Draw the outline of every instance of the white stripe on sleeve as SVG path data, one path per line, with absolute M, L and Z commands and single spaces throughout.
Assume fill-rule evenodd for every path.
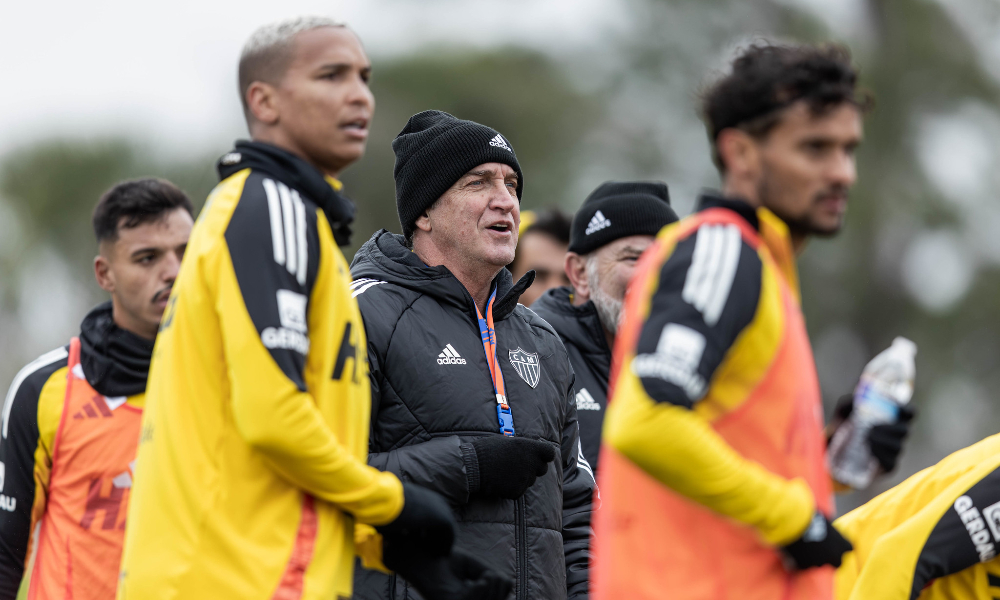
M 690 304 L 701 310 L 703 302 L 702 298 L 704 294 L 703 289 L 716 238 L 714 226 L 704 225 L 698 230 L 691 264 L 688 269 L 682 294 L 682 298 Z
M 714 326 L 720 318 L 729 296 L 739 262 L 742 245 L 741 235 L 736 225 L 727 225 L 722 230 L 721 259 L 715 274 L 703 314 L 707 325 Z
M 295 210 L 296 236 L 298 256 L 298 260 L 296 273 L 296 278 L 299 284 L 304 286 L 306 282 L 306 278 L 308 262 L 307 245 L 307 237 L 306 232 L 307 228 L 305 206 L 298 192 L 293 189 L 292 194 Z
M 377 285 L 383 284 L 388 282 L 382 281 L 374 280 L 366 282 L 364 285 L 355 288 L 352 292 L 352 298 L 356 298 L 358 295 L 362 294 L 370 288 Z
M 263 179 L 263 185 L 267 199 L 269 212 L 273 249 L 274 260 L 280 265 L 285 265 L 285 242 L 282 228 L 280 203 L 278 190 L 273 180 L 269 179 Z
M 3 438 L 7 438 L 8 434 L 8 423 L 15 397 L 24 380 L 32 374 L 40 369 L 53 363 L 68 357 L 68 353 L 65 347 L 60 347 L 45 354 L 34 360 L 19 371 L 15 377 L 6 395 L 3 407 L 2 418 L 2 434 Z
M 282 183 L 278 183 L 279 196 L 281 201 L 284 229 L 286 252 L 286 266 L 289 272 L 295 274 L 297 267 L 297 250 L 295 241 L 294 211 L 292 204 L 289 188 Z
M 582 469 L 586 471 L 596 483 L 596 478 L 594 474 L 591 466 L 584 456 L 582 449 L 582 443 L 578 437 L 578 449 L 577 466 Z
M 706 225 L 699 228 L 691 263 L 686 277 L 682 298 L 702 313 L 706 324 L 712 327 L 718 322 L 729 296 L 737 268 L 742 245 L 739 229 L 734 225 Z

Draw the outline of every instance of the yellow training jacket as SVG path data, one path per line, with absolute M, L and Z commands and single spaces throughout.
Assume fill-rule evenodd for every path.
M 836 577 L 836 600 L 908 600 L 951 600 L 1000 598 L 1000 561 L 996 557 L 1000 542 L 1000 435 L 995 435 L 949 456 L 837 520 L 834 525 L 853 543 L 854 550 L 846 555 Z
M 335 243 L 324 202 L 347 200 L 330 196 L 334 184 L 298 158 L 267 144 L 242 142 L 219 163 L 224 179 L 211 194 L 193 232 L 157 338 L 151 368 L 118 594 L 120 600 L 183 599 L 331 599 L 350 596 L 354 559 L 354 522 L 385 525 L 402 510 L 402 486 L 396 477 L 367 466 L 370 396 L 364 329 L 356 302 L 351 296 L 349 267 Z

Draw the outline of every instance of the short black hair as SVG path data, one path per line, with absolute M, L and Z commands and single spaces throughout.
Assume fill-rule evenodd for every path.
M 728 128 L 738 128 L 757 138 L 764 136 L 779 123 L 783 110 L 799 100 L 807 102 L 813 114 L 818 116 L 845 103 L 853 104 L 863 111 L 873 104 L 870 95 L 856 90 L 858 71 L 851 63 L 851 56 L 848 48 L 838 45 L 783 45 L 768 43 L 757 43 L 746 48 L 733 60 L 731 73 L 712 84 L 704 93 L 702 99 L 702 112 L 708 131 L 714 162 L 721 172 L 726 172 L 716 145 L 720 132 Z
M 548 208 L 536 213 L 536 217 L 534 221 L 526 227 L 521 235 L 533 232 L 543 233 L 551 237 L 564 245 L 568 245 L 570 241 L 570 237 L 572 221 L 570 217 L 557 208 Z
M 193 205 L 187 195 L 171 182 L 156 178 L 143 178 L 119 182 L 102 195 L 95 208 L 92 217 L 93 228 L 98 242 L 117 240 L 120 228 L 133 228 L 145 223 L 157 221 L 162 218 L 169 212 L 181 208 L 194 217 Z
M 521 213 L 522 225 L 528 218 L 532 219 L 519 234 L 519 242 L 515 249 L 515 258 L 508 267 L 512 270 L 522 257 L 520 240 L 528 233 L 543 233 L 563 245 L 568 247 L 571 235 L 572 217 L 563 213 L 560 209 L 552 207 L 538 211 L 526 211 Z

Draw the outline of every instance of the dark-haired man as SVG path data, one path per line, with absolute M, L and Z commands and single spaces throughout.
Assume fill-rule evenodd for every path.
M 5 398 L 0 441 L 0 600 L 14 600 L 21 582 L 27 597 L 41 600 L 66 598 L 104 600 L 114 597 L 150 358 L 157 329 L 186 248 L 193 221 L 191 202 L 180 189 L 161 179 L 144 179 L 120 183 L 105 193 L 97 204 L 92 220 L 99 248 L 93 267 L 98 284 L 111 295 L 111 301 L 97 306 L 83 319 L 80 334 L 68 344 L 43 355 L 18 372 Z
M 516 581 L 515 598 L 555 600 L 587 597 L 591 498 L 595 482 L 580 457 L 572 372 L 566 351 L 551 327 L 517 300 L 533 279 L 530 273 L 515 283 L 505 266 L 511 262 L 517 242 L 523 176 L 511 142 L 492 128 L 438 111 L 425 111 L 411 117 L 394 142 L 397 209 L 403 236 L 380 230 L 359 250 L 352 265 L 354 288 L 365 323 L 373 393 L 369 464 L 441 493 L 457 508 L 460 534 L 455 542 Z M 359 572 L 355 594 L 361 600 L 411 598 L 403 582 L 372 572 Z
M 526 211 L 522 213 L 517 246 L 514 261 L 508 266 L 515 280 L 519 280 L 529 271 L 535 271 L 535 277 L 532 283 L 520 298 L 521 304 L 530 307 L 546 290 L 570 284 L 562 265 L 570 239 L 571 219 L 556 207 L 542 211 Z
M 832 483 L 826 468 L 820 390 L 800 307 L 795 257 L 810 235 L 834 235 L 843 224 L 848 192 L 856 178 L 854 151 L 861 140 L 864 100 L 855 89 L 857 75 L 846 50 L 835 47 L 759 45 L 746 50 L 733 62 L 732 72 L 715 84 L 704 97 L 704 114 L 723 185 L 722 193 L 705 193 L 693 215 L 664 230 L 644 258 L 633 281 L 615 351 L 618 370 L 605 423 L 601 483 L 604 505 L 598 516 L 594 582 L 595 597 L 652 599 L 668 595 L 681 599 L 830 599 L 834 569 L 851 546 L 829 522 L 833 515 Z
M 356 551 L 402 573 L 429 599 L 504 596 L 509 586 L 484 574 L 484 567 L 463 555 L 451 554 L 455 520 L 443 498 L 366 465 L 370 403 L 364 332 L 360 312 L 349 291 L 350 272 L 337 244 L 347 244 L 354 209 L 335 177 L 363 154 L 375 102 L 367 85 L 371 65 L 357 37 L 346 27 L 325 18 L 300 18 L 257 29 L 243 49 L 239 67 L 241 97 L 253 141 L 240 143 L 218 163 L 221 180 L 200 216 L 159 333 L 151 371 L 118 598 L 136 600 L 163 598 L 326 599 L 349 598 Z M 383 539 L 379 540 L 370 525 L 379 526 Z
M 553 326 L 567 348 L 576 376 L 576 403 L 583 455 L 597 474 L 601 434 L 606 406 L 613 342 L 618 329 L 625 294 L 639 258 L 664 226 L 677 221 L 677 216 L 670 205 L 667 184 L 660 182 L 609 182 L 602 184 L 589 195 L 573 219 L 569 250 L 564 257 L 564 271 L 573 286 L 550 289 L 531 307 L 534 311 Z

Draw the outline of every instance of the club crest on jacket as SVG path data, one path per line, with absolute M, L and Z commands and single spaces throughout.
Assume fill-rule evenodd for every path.
M 514 367 L 518 374 L 530 387 L 535 388 L 538 383 L 540 374 L 540 365 L 537 353 L 528 353 L 518 346 L 517 350 L 509 350 L 509 358 L 511 363 Z

